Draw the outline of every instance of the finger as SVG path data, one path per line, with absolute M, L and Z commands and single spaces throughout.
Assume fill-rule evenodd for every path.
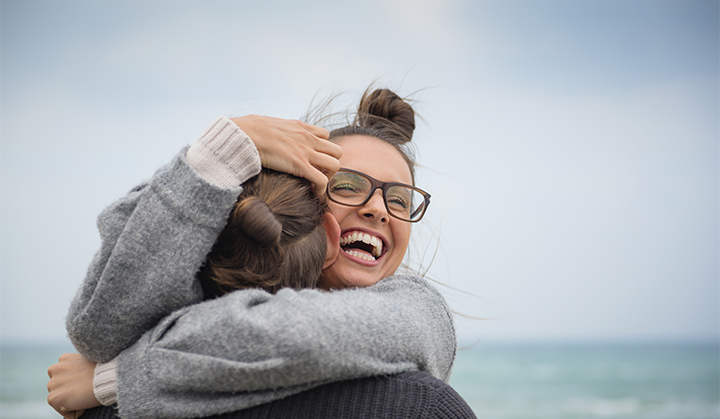
M 340 159 L 343 155 L 343 151 L 340 145 L 326 140 L 318 141 L 315 147 L 315 150 L 321 153 L 326 154 L 336 159 Z
M 59 380 L 57 379 L 53 379 L 52 376 L 50 380 L 48 380 L 47 387 L 48 392 L 51 393 L 54 389 L 58 387 L 57 381 Z
M 323 173 L 326 177 L 326 181 L 332 178 L 336 174 L 340 167 L 340 163 L 339 160 L 324 154 L 316 154 L 310 157 L 310 164 L 315 168 Z
M 64 353 L 59 357 L 59 361 L 61 362 L 64 361 L 68 361 L 76 359 L 81 357 L 79 354 L 75 353 Z
M 57 363 L 50 366 L 47 371 L 49 378 L 52 380 L 53 377 L 61 372 L 63 367 L 64 366 L 59 363 Z
M 57 412 L 62 416 L 64 417 L 68 412 L 62 404 L 57 400 L 58 398 L 57 394 L 52 393 L 48 395 L 47 400 L 48 405 L 49 405 Z
M 307 123 L 300 121 L 305 130 L 322 139 L 327 140 L 329 137 L 329 132 L 327 129 Z
M 303 167 L 302 173 L 302 177 L 309 180 L 313 184 L 314 192 L 320 196 L 324 195 L 327 185 L 328 179 L 322 172 L 322 171 L 311 165 Z

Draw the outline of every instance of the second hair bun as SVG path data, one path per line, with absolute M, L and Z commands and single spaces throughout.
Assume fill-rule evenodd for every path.
M 235 209 L 234 215 L 242 220 L 239 224 L 241 232 L 244 236 L 264 247 L 269 247 L 276 246 L 281 241 L 282 225 L 275 216 L 268 205 L 261 199 L 257 197 L 247 197 L 240 202 Z

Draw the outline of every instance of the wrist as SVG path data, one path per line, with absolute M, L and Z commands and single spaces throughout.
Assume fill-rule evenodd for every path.
M 116 358 L 106 363 L 96 364 L 93 382 L 93 392 L 96 398 L 102 405 L 109 406 L 117 403 L 117 358 Z
M 220 117 L 214 121 L 188 150 L 186 154 L 187 160 L 203 179 L 217 186 L 227 188 L 236 187 L 260 172 L 261 168 L 260 156 L 256 147 L 248 135 L 237 125 L 227 117 Z

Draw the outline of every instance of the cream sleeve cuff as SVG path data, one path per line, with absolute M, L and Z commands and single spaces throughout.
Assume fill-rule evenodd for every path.
M 261 172 L 261 163 L 259 154 L 252 140 L 236 124 L 226 117 L 220 117 L 213 122 L 193 145 L 187 150 L 186 157 L 191 166 L 195 169 L 202 178 L 219 187 L 228 188 L 236 187 Z
M 117 362 L 117 357 L 109 362 L 96 365 L 93 382 L 93 391 L 96 398 L 102 405 L 109 406 L 117 403 L 117 393 L 118 389 L 117 384 L 117 376 L 116 372 Z

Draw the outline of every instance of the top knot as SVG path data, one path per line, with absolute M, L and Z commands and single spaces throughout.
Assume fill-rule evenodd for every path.
M 382 131 L 389 131 L 393 132 L 396 141 L 401 144 L 411 141 L 415 127 L 415 113 L 411 105 L 389 89 L 383 88 L 370 91 L 366 91 L 362 96 L 355 119 L 355 125 Z
M 398 151 L 407 164 L 414 184 L 415 178 L 415 159 L 413 146 L 411 142 L 415 126 L 415 112 L 410 104 L 389 89 L 382 88 L 373 90 L 367 89 L 362 96 L 356 115 L 352 124 L 331 130 L 329 134 L 329 141 L 338 142 L 344 137 L 357 136 L 364 136 L 373 137 L 390 145 Z

